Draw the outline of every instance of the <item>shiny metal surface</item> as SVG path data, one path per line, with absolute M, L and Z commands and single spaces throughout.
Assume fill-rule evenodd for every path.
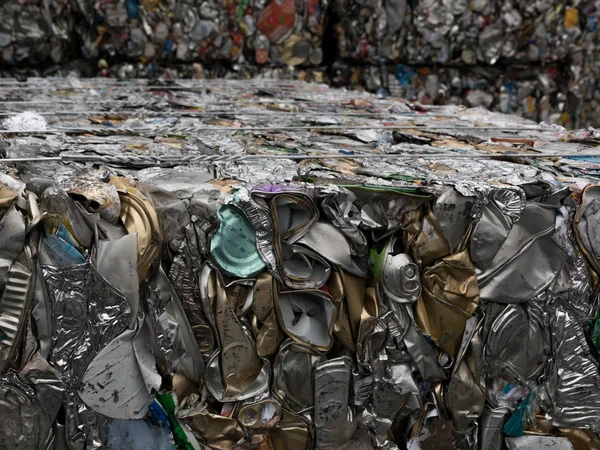
M 284 407 L 293 412 L 301 412 L 314 406 L 314 371 L 319 363 L 326 361 L 326 356 L 307 345 L 295 342 L 288 338 L 281 346 L 278 353 L 273 366 L 273 394 L 280 399 Z
M 314 411 L 314 421 L 316 429 L 316 448 L 325 450 L 337 448 L 350 440 L 354 433 L 356 426 L 352 419 L 352 413 L 349 409 L 349 402 L 352 362 L 350 358 L 342 357 L 319 363 L 315 367 Z
M 298 82 L 154 80 L 155 89 L 141 81 L 73 80 L 32 80 L 18 84 L 0 80 L 0 107 L 18 129 L 1 135 L 0 192 L 0 391 L 4 392 L 2 446 L 62 450 L 108 449 L 115 446 L 193 450 L 473 450 L 546 443 L 582 450 L 597 447 L 600 326 L 598 286 L 600 275 L 595 263 L 597 145 L 600 134 L 593 130 L 573 131 L 477 109 L 414 103 Z M 419 10 L 419 24 L 430 44 L 455 34 L 443 22 L 449 16 L 483 17 L 514 13 L 484 2 L 460 2 L 435 9 L 436 0 L 425 0 L 418 4 L 360 5 L 363 16 L 389 45 L 388 25 L 399 33 L 399 11 Z M 288 62 L 316 60 L 298 21 L 282 23 L 281 43 L 269 42 L 269 51 L 280 51 Z M 194 52 L 207 44 L 205 31 L 231 52 L 241 48 L 231 35 L 217 33 L 205 23 L 197 28 L 197 10 L 186 0 L 177 7 L 191 11 L 187 28 L 195 37 Z M 244 33 L 262 29 L 245 18 L 257 4 L 243 2 L 230 8 Z M 129 9 L 149 6 L 125 1 L 109 12 L 108 23 L 130 23 Z M 222 20 L 212 2 L 201 7 L 203 22 Z M 385 6 L 396 23 L 377 22 L 369 10 Z M 227 222 L 243 224 L 244 236 L 223 232 Z M 135 24 L 151 27 L 152 16 L 139 15 Z M 41 113 L 12 114 L 12 109 L 36 107 Z M 434 66 L 425 87 L 435 93 Z M 314 14 L 310 1 L 294 14 Z M 485 38 L 496 49 L 498 32 Z M 167 28 L 160 24 L 156 33 L 168 39 Z M 170 5 L 155 4 L 157 16 Z M 173 45 L 187 45 L 174 33 Z M 244 249 L 227 263 L 232 249 Z M 572 4 L 553 13 L 560 17 Z

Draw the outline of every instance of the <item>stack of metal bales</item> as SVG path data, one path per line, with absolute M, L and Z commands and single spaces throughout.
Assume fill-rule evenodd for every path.
M 179 1 L 151 1 L 123 0 L 110 2 L 89 2 L 86 9 L 93 12 L 85 15 L 89 22 L 80 25 L 76 30 L 81 33 L 85 56 L 92 58 L 100 58 L 108 64 L 113 61 L 137 61 L 157 63 L 212 62 L 224 62 L 261 67 L 265 65 L 319 66 L 323 58 L 321 47 L 327 0 L 313 0 L 298 2 L 293 0 L 271 1 L 260 0 L 232 2 L 202 1 L 189 0 Z
M 534 1 L 530 2 L 465 0 L 461 1 L 430 0 L 410 1 L 404 0 L 374 1 L 334 0 L 334 12 L 338 23 L 335 27 L 342 68 L 373 91 L 381 88 L 396 93 L 407 93 L 414 99 L 433 104 L 459 103 L 471 106 L 485 106 L 500 112 L 513 112 L 523 116 L 573 127 L 597 125 L 597 120 L 591 112 L 595 110 L 593 73 L 595 65 L 593 56 L 597 38 L 598 7 L 592 2 Z M 382 75 L 381 66 L 387 68 Z
M 257 75 L 323 81 L 327 71 L 332 82 L 339 85 L 366 87 L 370 91 L 394 95 L 407 94 L 411 99 L 432 104 L 462 104 L 487 107 L 499 112 L 509 112 L 574 128 L 597 124 L 597 26 L 600 10 L 594 1 L 436 0 L 242 0 L 237 1 L 163 0 L 7 0 L 0 5 L 0 47 L 4 66 L 34 66 L 43 68 L 41 73 L 55 73 L 63 65 L 63 73 L 92 73 L 123 78 L 154 77 L 213 77 L 250 78 Z

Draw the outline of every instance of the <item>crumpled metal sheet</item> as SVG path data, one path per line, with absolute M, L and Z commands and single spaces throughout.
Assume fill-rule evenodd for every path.
M 296 242 L 316 252 L 320 252 L 325 259 L 332 264 L 348 272 L 359 276 L 366 277 L 368 273 L 368 262 L 366 258 L 355 255 L 353 249 L 347 239 L 338 230 L 335 226 L 327 222 L 321 221 L 317 221 L 302 238 Z M 323 251 L 323 247 L 328 247 L 327 251 Z
M 424 208 L 408 212 L 403 215 L 403 228 L 404 246 L 410 249 L 414 262 L 421 267 L 432 265 L 433 262 L 451 254 L 452 250 L 446 237 L 443 233 L 429 206 L 425 206 Z
M 25 449 L 38 449 L 52 446 L 55 440 L 53 425 L 60 408 L 65 387 L 58 377 L 56 371 L 40 356 L 36 354 L 19 373 L 10 372 L 0 379 L 0 412 L 5 426 L 2 429 L 1 438 L 2 446 L 7 449 L 15 445 Z
M 356 196 L 351 190 L 336 186 L 328 186 L 330 187 L 318 189 L 315 194 L 322 198 L 321 203 L 321 207 L 329 220 L 349 239 L 352 244 L 353 251 L 358 256 L 364 256 L 367 252 L 367 239 L 359 228 L 360 222 L 360 216 L 358 208 L 354 203 Z
M 125 296 L 116 290 L 101 277 L 89 262 L 85 264 L 61 269 L 42 267 L 52 313 L 52 346 L 50 360 L 57 369 L 62 379 L 73 385 L 79 384 L 90 361 L 106 345 L 128 327 L 131 319 L 131 310 Z
M 534 379 L 542 373 L 550 355 L 550 335 L 542 313 L 536 305 L 526 304 L 518 304 L 514 305 L 507 305 L 491 325 L 483 352 L 484 357 L 491 373 L 500 376 L 505 372 L 524 382 Z
M 498 250 L 491 261 L 489 266 L 478 273 L 478 279 L 482 299 L 505 303 L 515 303 L 528 300 L 546 289 L 554 279 L 567 260 L 567 256 L 564 251 L 552 238 L 555 228 L 558 211 L 543 203 L 528 202 L 524 209 L 520 218 L 511 228 L 503 244 Z M 539 261 L 535 266 L 535 270 L 531 270 L 530 261 Z M 513 275 L 517 273 L 521 274 L 520 278 Z
M 393 311 L 388 311 L 378 317 L 372 327 L 363 339 L 362 352 L 358 354 L 360 364 L 365 374 L 355 381 L 355 393 L 357 389 L 357 382 L 364 394 L 366 404 L 371 406 L 370 410 L 376 417 L 390 421 L 377 434 L 385 434 L 391 425 L 391 420 L 399 414 L 406 416 L 421 406 L 421 401 L 418 395 L 419 391 L 411 368 L 410 357 L 402 340 L 402 331 L 401 324 Z
M 356 426 L 351 417 L 353 413 L 349 409 L 349 400 L 352 365 L 350 357 L 341 357 L 318 363 L 315 368 L 314 405 L 314 419 L 316 430 L 316 448 L 324 450 L 337 448 L 347 442 L 354 434 Z
M 410 309 L 400 305 L 392 305 L 392 309 L 395 313 L 398 320 L 399 328 L 404 330 L 403 341 L 407 351 L 410 355 L 414 365 L 419 372 L 421 378 L 429 382 L 434 383 L 447 380 L 447 377 L 442 368 L 436 356 L 435 352 L 423 335 L 415 325 L 409 313 Z
M 437 345 L 449 355 L 455 356 L 459 349 L 466 324 L 476 310 L 479 300 L 479 289 L 475 269 L 471 262 L 467 250 L 445 257 L 422 273 L 422 296 L 416 304 L 415 313 L 416 322 L 419 327 L 432 336 Z
M 596 272 L 600 274 L 600 267 L 597 256 L 600 250 L 597 246 L 596 227 L 593 226 L 596 220 L 598 197 L 600 194 L 600 189 L 594 186 L 588 186 L 582 193 L 581 204 L 574 218 L 574 231 L 582 251 Z
M 264 262 L 271 273 L 280 278 L 277 265 L 277 257 L 273 248 L 273 224 L 269 213 L 260 205 L 253 200 L 247 189 L 243 188 L 237 191 L 237 196 L 235 204 L 232 196 L 224 201 L 225 204 L 234 204 L 241 209 L 254 228 L 256 233 L 256 246 Z
M 567 438 L 561 437 L 537 436 L 522 436 L 520 437 L 507 437 L 506 442 L 509 450 L 531 450 L 543 448 L 545 449 L 560 450 L 573 450 L 573 447 Z
M 327 286 L 328 291 L 336 303 L 337 315 L 334 326 L 334 334 L 350 351 L 356 351 L 357 347 L 379 313 L 377 290 L 372 286 L 367 286 L 367 280 L 339 269 L 338 272 L 333 273 Z
M 79 389 L 78 394 L 82 401 L 95 411 L 107 417 L 118 419 L 142 419 L 148 412 L 148 407 L 153 398 L 153 393 L 159 389 L 162 379 L 155 369 L 156 362 L 149 345 L 148 332 L 144 325 L 143 317 L 137 321 L 135 328 L 126 330 L 105 346 L 90 362 L 82 379 L 82 385 Z
M 7 378 L 0 381 L 0 406 L 2 413 L 3 421 L 7 427 L 3 427 L 3 439 L 11 445 L 15 444 L 22 448 L 29 450 L 38 449 L 40 445 L 46 437 L 41 435 L 43 433 L 38 429 L 39 422 L 42 418 L 41 408 L 39 404 L 35 399 L 34 393 L 30 386 L 24 385 L 18 382 L 14 374 L 12 384 Z
M 326 361 L 325 356 L 307 345 L 295 342 L 288 338 L 280 347 L 279 351 L 275 360 L 273 370 L 273 392 L 276 397 L 280 398 L 283 405 L 292 412 L 301 412 L 314 406 L 314 383 L 313 374 L 318 363 Z M 310 375 L 307 378 L 307 371 Z
M 47 234 L 55 234 L 62 223 L 65 226 L 78 245 L 87 248 L 91 247 L 93 236 L 93 231 L 91 230 L 85 215 L 86 210 L 80 205 L 68 196 L 66 192 L 55 187 L 51 187 L 43 191 L 41 198 L 40 210 L 45 214 L 44 220 L 45 230 Z
M 91 449 L 98 450 L 106 448 L 105 443 L 108 442 L 107 431 L 108 423 L 109 419 L 95 412 L 81 401 L 74 389 L 68 389 L 66 393 L 64 402 L 65 416 L 64 424 L 57 422 L 57 432 L 64 431 L 64 440 L 67 445 L 72 447 L 77 450 Z
M 212 448 L 220 450 L 230 450 L 236 442 L 244 436 L 242 428 L 234 418 L 226 417 L 210 412 L 205 409 L 196 410 L 194 409 L 180 411 L 179 418 L 188 424 L 202 436 L 202 440 Z
M 585 336 L 581 321 L 577 317 L 561 306 L 557 306 L 552 318 L 553 334 L 553 350 L 555 355 L 551 368 L 548 379 L 544 385 L 545 399 L 548 404 L 548 413 L 554 425 L 569 428 L 588 428 L 598 432 L 600 428 L 600 404 L 597 386 L 600 381 L 596 360 L 589 352 L 588 342 Z
M 482 270 L 487 269 L 492 260 L 506 239 L 514 223 L 520 219 L 525 206 L 525 193 L 519 188 L 507 189 L 498 189 L 491 192 L 485 206 L 483 207 L 482 216 L 474 227 L 470 242 L 471 258 L 476 266 Z
M 111 223 L 115 223 L 118 219 L 120 214 L 121 206 L 119 195 L 115 186 L 97 180 L 80 178 L 65 180 L 58 183 L 58 187 L 65 191 L 72 197 L 77 198 L 86 209 L 91 212 L 96 212 Z
M 464 431 L 474 423 L 482 414 L 485 402 L 485 392 L 480 382 L 481 370 L 481 336 L 482 320 L 475 316 L 467 320 L 463 337 L 448 386 L 444 393 L 444 403 L 457 431 Z
M 95 266 L 99 274 L 103 276 L 106 280 L 126 297 L 131 311 L 132 323 L 137 319 L 138 313 L 140 307 L 137 259 L 137 237 L 133 234 L 129 234 L 119 239 L 103 241 L 98 242 L 97 247 Z
M 282 410 L 282 417 L 277 427 L 271 431 L 271 442 L 275 448 L 286 448 L 292 450 L 304 450 L 310 445 L 311 437 L 307 424 L 299 417 L 284 410 Z
M 206 378 L 206 385 L 211 394 L 220 402 L 232 402 L 245 400 L 266 393 L 268 390 L 271 374 L 271 366 L 269 360 L 262 358 L 260 361 L 260 371 L 252 378 L 244 380 L 239 392 L 235 392 L 231 394 L 223 388 L 223 380 L 224 376 L 221 371 L 220 365 L 223 360 L 220 351 L 216 351 L 211 357 L 207 363 Z M 224 360 L 231 365 L 236 360 L 230 361 Z M 245 375 L 241 374 L 240 378 Z
M 140 190 L 125 179 L 117 177 L 112 177 L 110 181 L 112 185 L 116 187 L 118 193 L 121 201 L 120 217 L 129 234 L 137 233 L 138 243 L 138 275 L 140 280 L 145 280 L 152 267 L 156 263 L 160 249 L 159 244 L 162 238 L 161 231 L 156 211 L 150 199 Z
M 44 281 L 41 267 L 37 263 L 35 270 L 35 277 L 32 298 L 32 309 L 31 316 L 36 325 L 37 335 L 37 339 L 39 343 L 39 351 L 42 357 L 48 360 L 52 339 L 52 322 L 50 305 L 46 294 Z
M 169 246 L 175 254 L 168 275 L 170 281 L 181 303 L 191 327 L 198 347 L 203 354 L 207 355 L 211 353 L 214 347 L 214 337 L 211 329 L 207 322 L 206 314 L 201 305 L 201 297 L 199 283 L 199 275 L 202 265 L 203 258 L 202 251 L 207 248 L 209 240 L 208 236 L 214 225 L 215 218 L 206 204 L 191 202 L 189 206 L 182 202 L 177 204 L 178 208 L 166 208 L 165 214 L 159 215 L 164 234 L 166 230 L 166 212 L 175 209 L 174 217 L 170 219 L 173 223 L 173 237 L 165 236 Z
M 21 252 L 25 243 L 26 222 L 26 218 L 17 208 L 14 202 L 9 210 L 4 214 L 0 223 L 0 240 L 2 249 L 0 252 L 0 288 L 4 288 L 6 284 L 9 270 L 14 261 Z
M 446 189 L 437 197 L 432 207 L 432 211 L 439 225 L 441 230 L 448 240 L 452 249 L 456 251 L 464 238 L 467 234 L 472 221 L 472 210 L 476 199 L 474 197 L 462 195 L 458 190 L 453 187 L 446 187 Z
M 254 288 L 252 309 L 256 323 L 252 323 L 255 330 L 257 353 L 262 357 L 275 355 L 284 338 L 284 334 L 278 324 L 274 304 L 277 286 L 274 281 L 272 275 L 263 273 L 258 276 Z
M 205 370 L 205 364 L 200 353 L 201 351 L 208 352 L 214 347 L 214 338 L 209 328 L 203 335 L 206 339 L 202 341 L 206 347 L 197 347 L 196 340 L 190 325 L 186 319 L 186 314 L 173 287 L 161 267 L 149 282 L 147 302 L 150 322 L 159 352 L 159 358 L 164 359 L 168 367 L 194 381 L 199 382 Z
M 510 410 L 507 408 L 496 408 L 492 409 L 487 407 L 483 411 L 478 422 L 479 443 L 482 448 L 493 450 L 502 450 L 504 447 L 504 438 L 502 430 L 503 425 L 510 416 Z
M 214 270 L 207 269 L 208 276 L 201 278 L 203 301 L 206 307 L 205 311 L 209 316 L 209 322 L 213 325 L 218 340 L 219 348 L 212 354 L 207 367 L 211 372 L 206 374 L 211 384 L 210 389 L 220 398 L 242 398 L 250 395 L 249 390 L 254 395 L 262 392 L 268 386 L 269 378 L 268 362 L 258 356 L 254 343 L 237 316 L 235 308 L 237 298 L 247 298 L 248 294 L 253 289 L 243 286 L 237 292 L 234 287 L 226 289 L 220 274 Z M 259 388 L 257 393 L 257 383 Z

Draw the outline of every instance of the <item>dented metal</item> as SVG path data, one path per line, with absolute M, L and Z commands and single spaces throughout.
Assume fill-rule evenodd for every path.
M 471 109 L 419 105 L 289 81 L 285 86 L 257 80 L 197 86 L 182 80 L 166 82 L 143 99 L 144 115 L 128 99 L 127 83 L 103 80 L 98 95 L 110 97 L 119 91 L 120 113 L 101 98 L 93 115 L 75 94 L 89 83 L 60 93 L 74 102 L 76 119 L 48 114 L 35 116 L 45 134 L 24 128 L 0 137 L 3 160 L 0 176 L 0 415 L 3 421 L 0 447 L 53 450 L 176 448 L 191 450 L 497 450 L 539 448 L 599 449 L 600 411 L 598 357 L 600 338 L 597 188 L 596 131 L 570 131 Z M 236 108 L 215 110 L 221 99 Z M 47 86 L 49 98 L 59 94 Z
M 18 344 L 22 335 L 28 312 L 31 307 L 35 270 L 33 266 L 31 251 L 27 246 L 16 259 L 10 268 L 0 301 L 0 373 L 12 364 L 15 353 L 18 349 Z
M 315 404 L 314 420 L 316 431 L 316 448 L 320 450 L 334 449 L 342 445 L 351 439 L 356 429 L 352 411 L 349 407 L 350 386 L 352 366 L 351 358 L 343 357 L 316 364 L 315 373 L 314 406 Z

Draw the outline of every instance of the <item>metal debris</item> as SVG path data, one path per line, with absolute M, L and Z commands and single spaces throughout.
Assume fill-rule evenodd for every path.
M 7 425 L 0 434 L 0 448 L 66 450 L 137 448 L 247 450 L 555 449 L 599 448 L 600 316 L 596 289 L 600 275 L 596 203 L 597 144 L 594 131 L 573 131 L 508 116 L 454 107 L 423 108 L 419 105 L 302 83 L 266 86 L 250 84 L 241 102 L 225 113 L 220 102 L 230 102 L 241 91 L 238 82 L 219 81 L 213 92 L 197 93 L 192 81 L 174 80 L 174 89 L 155 90 L 139 104 L 143 83 L 90 79 L 87 89 L 101 89 L 107 94 L 94 103 L 76 90 L 66 93 L 47 86 L 42 92 L 50 99 L 69 99 L 68 108 L 82 115 L 61 115 L 65 104 L 58 101 L 35 106 L 47 123 L 46 133 L 31 128 L 1 135 L 0 212 L 0 413 Z M 9 118 L 22 112 L 17 103 L 4 106 Z M 25 83 L 42 89 L 39 79 Z

